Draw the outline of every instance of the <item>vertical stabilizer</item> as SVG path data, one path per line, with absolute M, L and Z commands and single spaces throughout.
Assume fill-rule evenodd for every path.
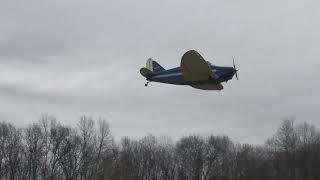
M 163 71 L 165 71 L 165 69 L 158 63 L 151 58 L 150 57 L 147 61 L 146 66 L 146 68 L 155 73 Z

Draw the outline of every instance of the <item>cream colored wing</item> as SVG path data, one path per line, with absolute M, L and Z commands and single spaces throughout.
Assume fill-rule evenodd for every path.
M 189 50 L 191 51 L 187 51 L 182 57 L 180 66 L 185 81 L 190 82 L 199 82 L 209 80 L 212 74 L 211 68 L 210 66 L 198 52 L 194 50 Z

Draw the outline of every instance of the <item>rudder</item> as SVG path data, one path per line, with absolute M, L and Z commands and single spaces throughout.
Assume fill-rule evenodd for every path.
M 151 58 L 150 58 L 147 60 L 146 67 L 147 68 L 153 72 L 154 73 L 160 72 L 165 70 L 162 66 Z

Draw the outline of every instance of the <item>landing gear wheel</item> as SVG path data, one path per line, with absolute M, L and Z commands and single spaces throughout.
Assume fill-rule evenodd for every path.
M 146 82 L 145 85 L 147 87 L 149 83 L 150 82 Z

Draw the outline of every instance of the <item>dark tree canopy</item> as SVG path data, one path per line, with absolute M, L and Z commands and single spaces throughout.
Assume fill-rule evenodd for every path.
M 249 180 L 253 179 L 266 180 L 320 180 L 320 132 L 316 127 L 307 123 L 295 124 L 293 120 L 287 119 L 283 121 L 274 135 L 261 145 L 240 144 L 232 141 L 226 136 L 212 134 L 207 136 L 191 135 L 183 137 L 174 142 L 168 137 L 159 137 L 149 134 L 139 139 L 132 139 L 125 136 L 118 144 L 114 140 L 107 121 L 103 119 L 95 119 L 85 116 L 81 117 L 78 124 L 75 128 L 63 125 L 52 116 L 44 116 L 37 122 L 31 124 L 25 128 L 18 128 L 7 122 L 0 122 L 0 179 L 14 180 L 18 179 L 85 180 L 97 179 L 112 180 Z

